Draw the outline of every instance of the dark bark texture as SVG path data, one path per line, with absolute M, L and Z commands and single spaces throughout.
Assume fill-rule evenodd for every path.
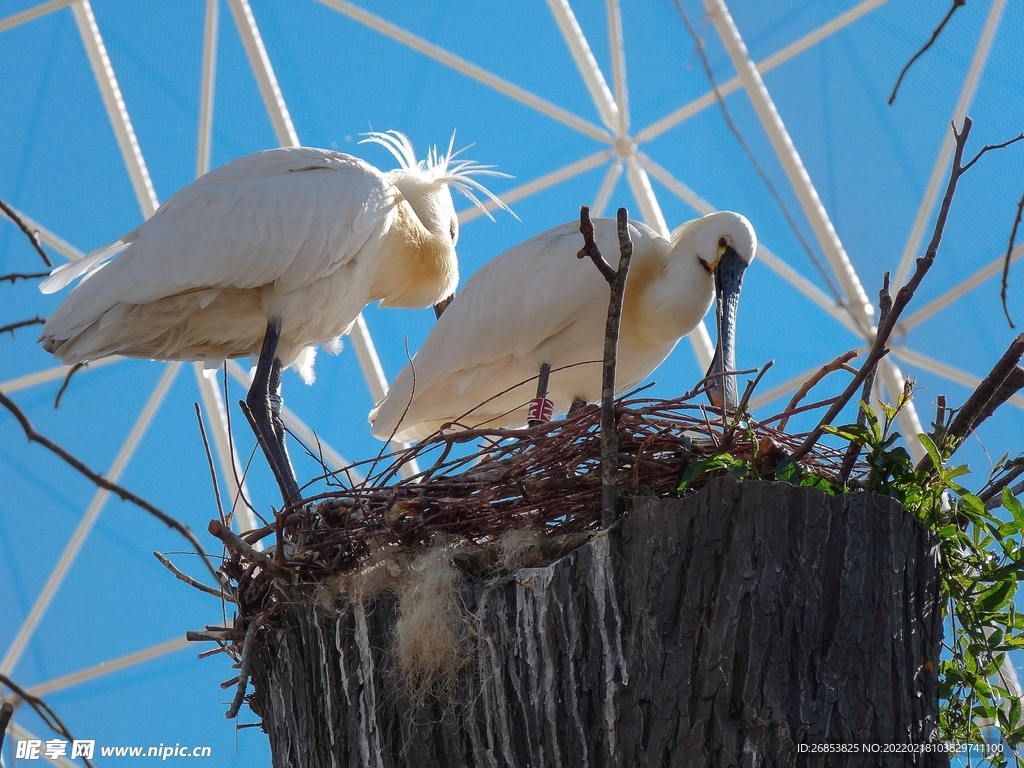
M 398 600 L 389 594 L 330 614 L 300 598 L 287 605 L 261 633 L 253 666 L 255 692 L 250 703 L 269 732 L 275 768 L 335 766 L 526 766 L 559 768 L 573 766 L 896 766 L 945 764 L 936 755 L 900 751 L 937 740 L 937 666 L 941 636 L 936 541 L 892 499 L 865 494 L 830 497 L 819 491 L 785 484 L 724 479 L 683 500 L 639 498 L 619 526 L 545 568 L 522 569 L 510 579 L 467 579 L 464 595 L 470 641 L 453 703 L 411 707 L 392 647 Z M 824 743 L 845 751 L 819 752 Z

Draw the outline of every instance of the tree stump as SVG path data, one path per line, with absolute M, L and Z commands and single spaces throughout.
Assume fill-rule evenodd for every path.
M 399 601 L 390 593 L 331 612 L 314 606 L 307 593 L 297 593 L 259 634 L 253 664 L 252 708 L 263 718 L 276 767 L 390 766 L 669 766 L 938 765 L 946 762 L 936 755 L 895 750 L 937 741 L 937 666 L 942 632 L 935 538 L 889 498 L 865 494 L 830 497 L 818 490 L 777 483 L 719 478 L 687 499 L 637 498 L 618 529 L 600 535 L 547 567 L 522 569 L 509 578 L 467 578 L 462 592 L 469 639 L 455 691 L 445 700 L 413 705 L 392 647 Z

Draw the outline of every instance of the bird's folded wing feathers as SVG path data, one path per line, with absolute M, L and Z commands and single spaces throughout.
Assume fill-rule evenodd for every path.
M 253 288 L 275 281 L 281 293 L 313 283 L 354 258 L 369 239 L 380 234 L 394 204 L 392 187 L 383 174 L 361 160 L 343 154 L 307 148 L 282 148 L 243 157 L 209 173 L 170 198 L 157 213 L 132 233 L 136 238 L 124 254 L 104 265 L 104 279 L 91 286 L 83 282 L 78 309 L 92 313 L 102 312 L 117 302 L 144 303 L 187 290 L 222 287 Z M 87 256 L 69 271 L 54 274 L 46 290 L 56 290 L 100 263 L 124 247 L 120 240 Z
M 577 259 L 577 253 L 584 243 L 577 223 L 568 223 L 547 231 L 510 249 L 486 264 L 475 273 L 442 316 L 416 356 L 417 388 L 430 386 L 434 379 L 512 356 L 519 357 L 529 354 L 546 340 L 585 315 L 594 314 L 599 325 L 606 315 L 609 292 L 607 283 L 589 259 Z M 598 219 L 595 224 L 601 249 L 616 249 L 607 253 L 617 263 L 618 248 L 614 220 Z M 640 224 L 633 232 L 635 238 L 658 236 Z

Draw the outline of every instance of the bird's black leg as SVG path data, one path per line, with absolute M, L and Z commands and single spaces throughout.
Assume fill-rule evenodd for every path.
M 279 393 L 281 374 L 281 364 L 276 355 L 281 333 L 283 320 L 278 319 L 269 321 L 253 381 L 245 399 L 269 464 L 280 487 L 285 504 L 299 498 L 298 485 L 284 446 L 284 435 L 283 424 L 278 431 L 281 404 Z M 278 401 L 275 407 L 272 397 Z
M 271 409 L 271 415 L 273 427 L 279 450 L 279 459 L 288 479 L 295 485 L 294 492 L 298 491 L 297 482 L 287 449 L 285 440 L 286 432 L 281 414 L 283 406 L 283 399 L 281 395 L 281 383 L 283 368 L 281 361 L 275 357 L 271 371 L 268 390 Z

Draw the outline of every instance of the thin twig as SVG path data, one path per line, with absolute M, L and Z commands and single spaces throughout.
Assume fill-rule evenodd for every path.
M 1011 256 L 1015 243 L 1017 231 L 1022 219 L 1022 213 L 1024 213 L 1024 195 L 1023 193 L 1017 207 L 1017 211 L 1009 239 L 1008 247 L 1004 263 L 1001 285 L 1001 298 L 1003 309 L 1011 329 L 1015 327 L 1009 313 L 1007 303 L 1008 277 L 1011 261 Z
M 59 734 L 69 741 L 75 741 L 74 737 L 58 715 L 44 700 L 28 692 L 6 675 L 0 673 L 0 683 L 8 688 L 16 695 L 28 704 L 51 730 Z M 83 756 L 82 760 L 89 768 L 93 768 L 91 761 Z
M 54 266 L 43 248 L 39 240 L 37 232 L 30 229 L 16 212 L 0 198 L 0 208 L 23 232 L 28 238 L 37 252 L 41 257 L 47 267 Z
M 13 283 L 20 279 L 22 280 L 39 279 L 49 276 L 50 272 L 42 272 L 40 273 L 11 273 L 3 275 L 0 275 L 0 282 L 4 282 L 8 281 Z
M 224 524 L 228 524 L 224 510 L 215 469 L 214 460 L 203 422 L 202 413 L 198 402 L 194 402 L 194 407 L 201 436 L 208 461 L 209 469 L 220 520 Z
M 215 589 L 201 582 L 186 574 L 179 569 L 161 553 L 154 551 L 153 554 L 161 564 L 173 573 L 178 579 L 191 586 L 205 593 L 231 602 L 235 602 L 233 595 L 229 594 L 223 584 L 220 589 Z
M 58 409 L 61 400 L 69 385 L 74 374 L 88 365 L 88 362 L 80 362 L 73 365 L 69 370 L 55 398 L 54 405 L 54 410 Z
M 47 319 L 43 317 L 37 316 L 35 318 L 23 320 L 8 324 L 0 327 L 0 334 L 10 332 L 13 338 L 15 336 L 14 331 L 20 328 L 36 325 L 42 325 Z
M 800 402 L 809 392 L 815 386 L 830 373 L 840 370 L 844 370 L 856 374 L 856 370 L 849 366 L 848 362 L 860 353 L 856 350 L 850 350 L 820 368 L 817 372 L 804 382 L 791 399 L 785 409 L 786 413 L 794 411 Z M 778 429 L 785 431 L 790 416 L 785 416 L 779 423 Z
M 589 256 L 607 282 L 612 286 L 618 274 L 603 257 L 596 243 L 593 224 L 590 218 L 590 211 L 589 206 L 582 206 L 580 213 L 580 231 L 584 238 L 584 246 L 577 254 L 577 258 L 582 259 Z
M 243 486 L 255 455 L 256 448 L 255 444 L 240 478 L 238 474 L 238 465 L 235 460 L 235 443 L 233 434 L 230 408 L 225 407 L 224 412 L 231 455 L 231 467 L 234 478 L 238 490 L 235 497 L 232 501 L 231 514 L 233 518 L 235 506 L 240 498 L 256 518 L 265 523 L 267 522 L 260 514 L 243 492 Z M 221 366 L 223 381 L 223 403 L 230 403 L 227 361 Z
M 866 360 L 860 370 L 834 404 L 826 413 L 815 429 L 810 432 L 802 445 L 797 450 L 793 458 L 797 460 L 807 454 L 823 433 L 825 425 L 830 425 L 852 398 L 867 376 L 887 350 L 886 345 L 900 316 L 933 263 L 942 237 L 958 181 L 963 174 L 988 150 L 1006 146 L 1024 137 L 1024 134 L 1000 145 L 986 146 L 966 165 L 962 164 L 964 152 L 973 121 L 965 115 L 962 128 L 958 133 L 954 123 L 955 150 L 947 188 L 935 223 L 931 240 L 924 256 L 917 259 L 917 267 L 909 282 L 899 290 L 885 322 L 879 324 L 874 342 Z
M 37 443 L 52 452 L 95 484 L 100 487 L 119 496 L 122 500 L 130 502 L 147 512 L 184 537 L 200 556 L 204 564 L 216 579 L 216 570 L 212 565 L 206 552 L 191 530 L 176 519 L 119 485 L 108 480 L 94 471 L 59 445 L 36 431 L 31 422 L 20 408 L 0 390 L 0 404 L 13 414 L 21 425 L 28 440 Z
M 210 534 L 219 539 L 230 552 L 246 558 L 251 562 L 255 563 L 265 570 L 278 576 L 290 578 L 290 574 L 278 566 L 264 553 L 257 550 L 217 520 L 211 520 L 208 527 Z
M 924 54 L 934 43 L 949 20 L 958 9 L 966 4 L 966 0 L 953 0 L 951 8 L 938 26 L 933 32 L 929 40 L 908 62 L 903 68 L 894 87 L 891 95 L 887 103 L 890 105 L 895 101 L 898 90 L 904 77 L 910 68 L 918 58 Z
M 257 620 L 252 620 L 246 632 L 239 664 L 239 670 L 238 683 L 233 700 L 226 714 L 226 719 L 232 719 L 236 717 L 243 701 L 247 687 L 252 657 L 252 649 L 258 624 Z

